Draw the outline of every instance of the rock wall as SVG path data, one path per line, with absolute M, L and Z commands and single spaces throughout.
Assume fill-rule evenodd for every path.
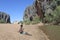
M 10 15 L 7 14 L 3 12 L 0 12 L 0 20 L 3 19 L 6 23 L 10 23 Z
M 36 14 L 37 11 L 35 7 L 35 4 L 32 5 L 27 7 L 25 10 L 23 19 L 25 20 L 29 20 L 31 16 L 32 17 L 34 18 L 36 15 L 37 17 L 37 12 Z
M 53 10 L 55 9 L 57 4 L 56 1 L 52 0 L 35 0 L 33 4 L 33 5 L 30 6 L 25 9 L 27 10 L 25 10 L 23 19 L 26 20 L 24 19 L 29 20 L 32 15 L 33 19 L 35 18 L 33 17 L 39 16 L 40 19 L 43 20 L 45 16 L 45 14 L 46 14 L 50 15 Z M 47 13 L 47 11 L 48 11 L 48 12 Z
M 37 15 L 41 18 L 43 18 L 43 13 L 41 5 L 40 0 L 36 0 L 35 3 L 35 7 L 37 10 Z

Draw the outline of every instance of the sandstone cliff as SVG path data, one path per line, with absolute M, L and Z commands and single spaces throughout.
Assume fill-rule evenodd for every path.
M 24 15 L 23 19 L 25 20 L 29 20 L 32 15 L 33 19 L 36 15 L 37 17 L 37 12 L 36 14 L 37 11 L 35 7 L 35 3 L 32 5 L 27 7 L 24 13 Z
M 27 7 L 24 13 L 24 15 L 23 19 L 26 20 L 30 20 L 30 18 L 31 16 L 34 20 L 34 17 L 38 16 L 41 21 L 42 19 L 42 23 L 43 21 L 46 22 L 44 21 L 49 21 L 50 19 L 49 20 L 46 18 L 48 14 L 48 18 L 50 15 L 52 17 L 53 16 L 52 13 L 56 8 L 56 7 L 60 5 L 60 1 L 54 0 L 35 0 L 33 4 L 32 5 Z
M 0 12 L 0 20 L 7 22 L 5 23 L 10 23 L 10 15 L 7 14 L 3 12 Z
M 24 18 L 22 19 L 27 19 L 27 20 L 31 17 L 29 16 L 33 16 L 33 17 L 37 15 L 42 19 L 44 16 L 45 11 L 47 8 L 45 7 L 49 4 L 51 4 L 49 3 L 53 0 L 48 1 L 50 0 L 45 1 L 47 0 L 35 0 L 33 4 L 33 5 L 30 6 L 26 8 L 25 12 L 24 13 Z

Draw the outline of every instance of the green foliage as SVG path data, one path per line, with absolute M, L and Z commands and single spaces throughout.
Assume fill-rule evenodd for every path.
M 60 6 L 57 6 L 57 7 L 54 11 L 50 13 L 50 15 L 46 13 L 45 15 L 45 19 L 49 22 L 54 22 L 55 20 L 56 23 L 60 22 Z
M 54 17 L 50 17 L 52 16 L 46 14 L 45 18 L 49 23 L 52 22 L 53 18 Z
M 50 9 L 47 9 L 45 13 L 45 19 L 44 17 L 45 21 L 46 21 L 50 23 L 51 21 L 52 23 L 53 17 L 52 12 L 54 12 Z
M 40 22 L 41 21 L 39 17 L 38 16 L 34 17 L 34 20 L 32 22 L 32 24 L 36 24 Z
M 24 24 L 28 25 L 32 22 L 29 20 L 24 20 L 23 24 L 24 22 Z
M 21 21 L 17 24 L 21 24 L 19 23 L 23 24 L 23 21 Z
M 52 16 L 53 14 L 53 21 L 60 22 L 60 6 L 59 6 L 54 10 Z
M 33 21 L 28 20 L 24 20 L 23 24 L 24 23 L 28 25 L 31 24 L 36 24 L 40 22 L 41 21 L 39 17 L 37 16 L 35 17 L 33 17 Z
M 0 23 L 6 23 L 6 22 L 3 18 L 2 20 L 1 18 Z
M 39 28 L 42 29 L 46 35 L 48 35 L 50 40 L 60 40 L 60 26 L 58 25 L 45 25 Z

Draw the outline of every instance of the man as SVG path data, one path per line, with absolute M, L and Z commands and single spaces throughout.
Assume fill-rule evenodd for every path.
M 21 24 L 20 27 L 19 31 L 22 35 L 23 33 L 23 24 Z
M 28 35 L 30 36 L 32 35 L 28 33 L 23 31 L 23 24 L 20 25 L 19 33 L 22 34 Z

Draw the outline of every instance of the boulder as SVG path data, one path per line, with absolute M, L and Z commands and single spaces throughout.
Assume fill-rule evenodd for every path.
M 58 2 L 54 0 L 35 0 L 33 4 L 29 6 L 25 9 L 23 20 L 30 20 L 31 19 L 33 21 L 35 17 L 37 17 L 38 16 L 41 21 L 44 22 L 45 22 L 44 18 L 46 18 L 46 14 L 50 15 L 48 16 L 53 16 L 51 15 L 54 10 L 56 9 L 57 3 Z M 60 2 L 60 1 L 57 1 L 59 2 L 58 5 Z M 46 22 L 48 22 L 47 19 Z M 30 18 L 32 17 L 32 19 Z
M 7 23 L 10 23 L 10 15 L 3 12 L 0 12 L 0 20 L 4 19 L 3 20 Z

